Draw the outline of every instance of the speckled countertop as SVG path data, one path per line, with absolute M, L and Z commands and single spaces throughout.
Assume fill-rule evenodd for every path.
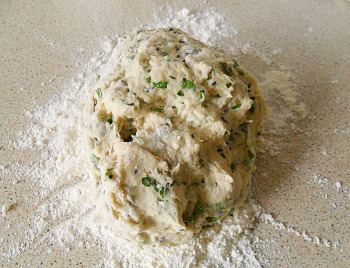
M 308 113 L 306 119 L 297 122 L 295 127 L 279 138 L 285 144 L 275 156 L 267 150 L 257 160 L 258 169 L 253 179 L 253 197 L 279 222 L 284 223 L 287 229 L 277 230 L 275 225 L 260 223 L 254 231 L 257 236 L 277 242 L 257 249 L 269 259 L 266 267 L 350 267 L 350 96 L 350 2 L 343 0 L 325 1 L 249 0 L 245 1 L 176 1 L 175 9 L 185 7 L 196 10 L 204 10 L 212 7 L 227 14 L 227 23 L 237 29 L 240 42 L 254 44 L 259 50 L 267 53 L 279 48 L 282 52 L 274 57 L 274 61 L 287 67 L 297 78 L 301 101 L 306 104 Z M 0 88 L 1 92 L 0 121 L 0 163 L 3 168 L 14 163 L 25 163 L 37 156 L 35 152 L 17 151 L 8 145 L 8 140 L 17 138 L 15 133 L 28 123 L 24 115 L 26 110 L 32 109 L 34 104 L 45 104 L 61 87 L 67 81 L 79 72 L 100 46 L 101 39 L 106 35 L 113 36 L 130 30 L 140 25 L 151 22 L 154 8 L 167 5 L 174 1 L 64 1 L 1 1 L 0 6 L 0 37 L 1 69 Z M 6 217 L 0 217 L 0 253 L 7 250 L 15 233 L 19 233 L 31 223 L 27 216 L 32 206 L 24 201 L 34 191 L 29 180 L 21 177 L 21 183 L 13 184 L 18 179 L 4 174 L 0 171 L 0 205 L 13 202 L 17 204 Z M 98 249 L 73 248 L 67 253 L 54 248 L 51 254 L 44 253 L 45 244 L 30 253 L 24 252 L 7 264 L 5 259 L 0 259 L 0 265 L 14 267 L 18 265 L 63 267 L 70 264 L 88 267 L 98 265 Z M 316 236 L 330 241 L 330 247 L 307 241 L 303 236 L 295 236 L 287 227 L 306 232 L 312 237 Z M 261 81 L 262 71 L 271 67 L 255 63 L 247 57 L 245 64 Z M 336 182 L 342 186 L 338 190 Z

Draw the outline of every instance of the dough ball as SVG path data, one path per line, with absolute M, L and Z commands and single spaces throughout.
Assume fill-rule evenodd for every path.
M 266 105 L 254 77 L 234 60 L 232 56 L 216 48 L 209 47 L 176 28 L 166 28 L 151 30 L 137 30 L 126 36 L 120 38 L 104 73 L 99 76 L 99 80 L 86 106 L 87 140 L 91 153 L 91 166 L 93 175 L 96 179 L 98 199 L 113 219 L 110 223 L 115 231 L 130 240 L 135 240 L 146 243 L 179 244 L 187 241 L 204 226 L 216 224 L 244 202 L 248 193 L 260 136 L 262 119 L 266 112 Z

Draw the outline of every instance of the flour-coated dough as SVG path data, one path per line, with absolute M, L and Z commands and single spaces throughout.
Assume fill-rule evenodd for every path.
M 218 222 L 243 203 L 247 195 L 260 138 L 262 117 L 266 114 L 266 106 L 254 77 L 234 60 L 232 56 L 216 48 L 208 47 L 177 28 L 138 30 L 119 39 L 117 46 L 114 50 L 106 72 L 101 75 L 86 106 L 87 139 L 91 152 L 91 166 L 96 180 L 98 200 L 103 203 L 102 207 L 112 215 L 111 225 L 116 232 L 130 240 L 135 240 L 145 243 L 179 244 L 188 240 L 204 226 Z

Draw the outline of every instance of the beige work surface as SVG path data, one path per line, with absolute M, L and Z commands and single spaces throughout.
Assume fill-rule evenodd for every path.
M 242 44 L 250 42 L 261 51 L 271 52 L 278 47 L 282 52 L 274 57 L 273 62 L 286 66 L 296 77 L 301 100 L 307 107 L 307 117 L 303 120 L 296 122 L 294 130 L 288 131 L 279 139 L 286 145 L 275 156 L 267 150 L 260 155 L 257 161 L 258 169 L 253 179 L 253 196 L 277 221 L 302 232 L 304 229 L 311 238 L 315 236 L 331 241 L 331 247 L 312 242 L 285 229 L 278 230 L 273 224 L 258 223 L 253 233 L 261 238 L 275 241 L 274 246 L 254 249 L 268 258 L 267 267 L 350 267 L 350 194 L 350 2 L 344 0 L 322 1 L 257 0 L 235 1 L 147 1 L 114 1 L 110 0 L 96 1 L 18 1 L 0 1 L 0 88 L 1 92 L 0 119 L 0 164 L 23 163 L 36 158 L 35 154 L 12 149 L 8 143 L 8 139 L 15 139 L 15 133 L 29 123 L 24 115 L 26 110 L 32 109 L 34 104 L 44 104 L 60 89 L 62 84 L 70 80 L 99 49 L 102 38 L 130 31 L 141 24 L 151 23 L 156 8 L 165 7 L 157 12 L 164 15 L 167 5 L 172 4 L 175 10 L 186 7 L 192 10 L 203 11 L 213 7 L 227 15 L 227 25 L 238 30 L 237 38 Z M 16 205 L 6 217 L 0 217 L 0 252 L 6 252 L 16 233 L 25 233 L 25 229 L 32 220 L 27 217 L 32 205 L 26 201 L 35 189 L 31 188 L 31 182 L 24 176 L 19 184 L 12 184 L 17 179 L 3 174 L 0 169 L 0 205 L 16 201 Z M 99 249 L 72 248 L 68 253 L 44 242 L 41 246 L 21 253 L 10 262 L 0 258 L 0 266 L 13 267 L 26 265 L 32 267 L 43 266 L 65 267 L 70 265 L 85 267 L 99 266 L 101 262 Z M 261 64 L 254 64 L 254 59 L 244 58 L 246 67 L 257 75 L 259 81 L 265 68 L 272 68 Z M 317 182 L 317 178 L 327 179 L 327 185 Z M 44 249 L 49 246 L 53 248 L 50 254 Z M 342 182 L 338 193 L 336 182 Z

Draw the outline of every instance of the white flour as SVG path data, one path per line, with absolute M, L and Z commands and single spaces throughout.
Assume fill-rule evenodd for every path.
M 102 51 L 86 67 L 84 74 L 78 74 L 75 80 L 68 84 L 64 90 L 45 106 L 26 113 L 32 125 L 19 134 L 19 139 L 14 143 L 17 148 L 41 152 L 40 161 L 36 159 L 24 166 L 15 163 L 6 168 L 2 167 L 4 174 L 15 174 L 17 178 L 26 177 L 32 179 L 34 183 L 39 185 L 40 191 L 34 212 L 29 216 L 34 223 L 17 236 L 10 248 L 1 248 L 1 259 L 11 261 L 24 252 L 32 250 L 41 245 L 57 244 L 67 252 L 75 247 L 97 248 L 101 251 L 98 257 L 106 267 L 120 266 L 175 267 L 260 267 L 267 263 L 267 259 L 253 248 L 259 246 L 272 247 L 276 241 L 263 241 L 251 234 L 250 229 L 254 227 L 253 221 L 257 217 L 260 221 L 303 237 L 307 241 L 327 246 L 327 240 L 322 241 L 317 237 L 311 237 L 307 233 L 290 228 L 276 221 L 260 207 L 256 205 L 246 205 L 240 213 L 223 221 L 221 225 L 206 229 L 198 237 L 183 245 L 170 247 L 155 247 L 135 245 L 115 236 L 106 225 L 102 224 L 101 216 L 95 209 L 93 188 L 84 172 L 86 166 L 81 138 L 83 131 L 81 121 L 83 100 L 88 94 L 97 74 L 101 72 L 101 67 L 108 60 L 115 41 L 104 40 Z M 222 37 L 232 37 L 237 35 L 237 30 L 228 27 L 225 23 L 225 16 L 211 9 L 201 14 L 185 9 L 175 11 L 170 9 L 168 19 L 157 18 L 151 26 L 177 26 L 205 42 L 213 45 Z M 285 127 L 287 123 L 302 118 L 305 114 L 305 107 L 297 101 L 298 97 L 290 73 L 279 70 L 265 73 L 263 85 L 268 89 L 266 92 L 268 100 L 277 96 L 287 105 L 281 113 L 270 117 L 270 121 L 275 125 L 272 131 L 281 126 Z M 278 149 L 268 142 L 267 146 L 278 154 Z M 53 250 L 47 245 L 45 252 L 49 253 Z M 250 46 L 249 51 L 245 47 L 244 54 L 254 49 Z M 268 57 L 264 56 L 263 61 L 269 62 Z M 314 180 L 324 180 L 318 177 Z M 276 53 L 282 53 L 279 49 Z

